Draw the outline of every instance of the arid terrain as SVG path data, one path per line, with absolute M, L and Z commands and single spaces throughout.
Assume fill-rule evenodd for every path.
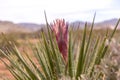
M 36 33 L 35 32 L 39 33 L 40 29 L 44 27 L 42 26 L 46 26 L 42 24 L 41 25 L 35 24 L 27 24 L 29 23 L 25 24 L 27 23 L 22 24 L 24 23 L 16 24 L 11 22 L 5 21 L 0 21 L 0 33 L 5 33 L 7 35 L 8 39 L 13 40 L 17 43 L 18 49 L 21 50 L 19 51 L 23 53 L 25 50 L 28 54 L 29 52 L 29 55 L 34 56 L 30 54 L 32 53 L 31 49 L 28 46 L 29 42 L 33 44 L 37 43 L 39 40 L 35 38 Z M 94 31 L 98 33 L 97 34 L 101 35 L 104 34 L 104 30 L 107 29 L 108 29 L 112 30 L 114 26 L 117 21 L 117 19 L 112 19 L 112 20 L 100 22 L 101 23 L 96 23 L 94 29 L 99 31 Z M 10 73 L 5 66 L 1 60 L 0 62 L 0 80 L 3 80 L 7 78 L 11 80 L 13 80 L 13 76 Z M 73 26 L 74 24 L 74 27 L 77 26 L 83 27 L 84 22 L 78 22 L 80 21 L 76 22 L 78 21 L 72 23 L 69 25 Z M 120 42 L 120 30 L 117 30 L 117 31 L 115 35 L 115 39 L 119 44 Z M 7 46 L 5 41 L 1 36 L 0 39 L 1 37 L 0 44 L 0 48 L 3 48 L 3 46 Z M 6 62 L 9 63 L 4 57 L 0 57 Z M 119 23 L 118 29 L 120 29 L 120 25 Z M 12 37 L 9 36 L 13 35 L 12 36 Z M 120 50 L 120 47 L 118 47 L 119 48 Z M 35 60 L 34 57 L 33 59 Z M 91 24 L 90 22 L 89 24 Z M 12 34 L 9 34 L 10 33 Z M 17 33 L 19 34 L 16 34 Z

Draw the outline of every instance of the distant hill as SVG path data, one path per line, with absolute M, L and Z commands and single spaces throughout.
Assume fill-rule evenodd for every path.
M 94 28 L 95 29 L 103 29 L 108 28 L 113 29 L 115 26 L 118 20 L 119 19 L 109 19 L 111 20 L 107 20 L 97 23 L 95 23 Z M 79 26 L 81 28 L 83 28 L 85 24 L 85 22 L 80 21 L 77 21 L 70 23 L 70 26 L 78 27 Z M 88 26 L 90 26 L 92 24 L 89 22 L 87 22 Z M 120 23 L 118 26 L 118 29 L 120 29 Z
M 38 31 L 43 27 L 45 26 L 45 24 L 41 24 L 29 23 L 20 23 L 16 24 L 12 22 L 8 21 L 0 21 L 0 34 L 1 32 L 5 33 L 16 32 L 29 33 L 33 32 Z M 114 28 L 116 23 L 117 23 L 118 19 L 109 19 L 111 20 L 107 20 L 97 23 L 95 23 L 94 28 L 95 29 L 104 29 L 108 28 L 113 29 Z M 69 22 L 70 26 L 77 27 L 79 26 L 80 28 L 84 28 L 84 26 L 85 22 L 81 21 L 75 21 L 70 23 Z M 88 22 L 88 26 L 92 25 L 90 24 L 92 23 Z M 118 29 L 120 29 L 120 23 L 118 26 Z
M 115 26 L 118 20 L 118 19 L 115 18 L 115 19 L 106 20 L 95 24 L 96 27 L 103 28 L 107 28 L 114 29 Z M 117 28 L 118 29 L 120 29 L 120 22 Z
M 79 27 L 83 28 L 85 23 L 86 22 L 78 21 L 73 21 L 75 22 L 71 22 L 70 25 L 72 27 Z
M 115 19 L 106 20 L 98 23 L 100 24 L 104 24 L 115 25 L 115 23 L 119 20 L 117 18 L 113 18 Z
M 32 23 L 20 23 L 18 24 L 21 28 L 25 28 L 30 30 L 34 32 L 34 31 L 38 31 L 39 30 L 46 25 L 42 24 L 38 24 Z
M 42 28 L 40 27 L 43 27 L 42 23 L 41 25 L 29 23 L 22 23 L 16 24 L 12 22 L 8 21 L 0 21 L 0 34 L 1 32 L 6 33 L 16 32 L 25 33 L 30 33 L 38 30 Z
M 0 32 L 6 33 L 15 32 L 29 32 L 29 31 L 23 28 L 19 27 L 20 26 L 9 21 L 0 21 Z

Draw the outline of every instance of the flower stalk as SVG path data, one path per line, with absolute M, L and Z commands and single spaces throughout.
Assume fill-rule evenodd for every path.
M 59 50 L 63 57 L 65 61 L 67 61 L 68 51 L 68 25 L 65 21 L 64 19 L 57 19 L 53 22 L 52 27 L 52 31 L 54 32 L 58 46 Z

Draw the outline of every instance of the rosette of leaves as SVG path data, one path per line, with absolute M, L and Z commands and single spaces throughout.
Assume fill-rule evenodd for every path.
M 46 24 L 48 32 L 47 36 L 44 32 L 41 33 L 42 37 L 39 41 L 35 46 L 36 46 L 33 50 L 34 58 L 30 56 L 28 52 L 24 55 L 21 54 L 21 53 L 15 45 L 13 45 L 9 48 L 7 48 L 7 52 L 5 52 L 2 50 L 0 50 L 3 55 L 8 59 L 11 65 L 10 65 L 7 63 L 1 58 L 0 58 L 2 62 L 3 62 L 14 77 L 17 80 L 97 80 L 104 76 L 100 74 L 102 73 L 100 72 L 95 72 L 95 66 L 100 64 L 101 63 L 101 59 L 105 56 L 109 47 L 109 44 L 106 44 L 106 39 L 110 40 L 108 41 L 110 42 L 113 36 L 120 21 L 120 18 L 116 24 L 115 28 L 112 33 L 108 36 L 106 31 L 105 37 L 102 39 L 99 37 L 97 37 L 92 45 L 90 44 L 93 42 L 91 38 L 94 24 L 95 16 L 94 16 L 90 31 L 90 32 L 87 38 L 86 36 L 87 24 L 86 22 L 85 25 L 82 37 L 80 40 L 76 40 L 77 36 L 79 32 L 74 35 L 72 35 L 72 31 L 75 29 L 69 29 L 69 36 L 67 46 L 68 46 L 67 57 L 68 58 L 63 57 L 59 48 L 59 46 L 56 40 L 55 34 L 52 33 L 50 26 L 47 21 L 46 15 L 45 13 Z M 14 61 L 14 57 L 18 60 L 16 61 L 15 59 Z M 9 55 L 6 55 L 6 53 L 9 53 Z

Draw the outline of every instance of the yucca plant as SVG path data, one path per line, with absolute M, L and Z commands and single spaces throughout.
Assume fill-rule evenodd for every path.
M 0 50 L 0 51 L 6 58 L 10 63 L 10 65 L 7 63 L 1 58 L 0 58 L 2 62 L 3 62 L 14 77 L 17 80 L 95 80 L 102 79 L 103 75 L 101 72 L 95 72 L 95 67 L 100 65 L 99 64 L 101 63 L 101 59 L 105 56 L 109 47 L 109 42 L 107 45 L 106 43 L 106 39 L 110 42 L 115 32 L 120 21 L 120 18 L 118 21 L 115 27 L 115 28 L 111 34 L 112 35 L 107 35 L 107 31 L 104 38 L 102 39 L 99 37 L 97 37 L 93 45 L 92 37 L 92 33 L 94 24 L 95 16 L 94 16 L 90 31 L 90 32 L 87 38 L 86 32 L 87 28 L 87 23 L 85 23 L 84 31 L 83 34 L 82 39 L 78 40 L 76 40 L 77 36 L 79 33 L 80 32 L 76 32 L 73 36 L 72 31 L 75 29 L 71 28 L 68 29 L 68 23 L 66 23 L 64 19 L 58 19 L 51 25 L 48 24 L 46 15 L 45 13 L 46 24 L 48 32 L 47 36 L 44 32 L 41 33 L 43 38 L 39 39 L 39 41 L 35 46 L 35 48 L 31 48 L 33 52 L 34 56 L 34 60 L 33 57 L 30 57 L 29 53 L 25 53 L 25 55 L 22 55 L 20 51 L 18 49 L 14 44 L 15 43 L 10 43 L 6 38 L 6 42 L 12 47 L 6 48 L 6 51 L 4 51 Z

